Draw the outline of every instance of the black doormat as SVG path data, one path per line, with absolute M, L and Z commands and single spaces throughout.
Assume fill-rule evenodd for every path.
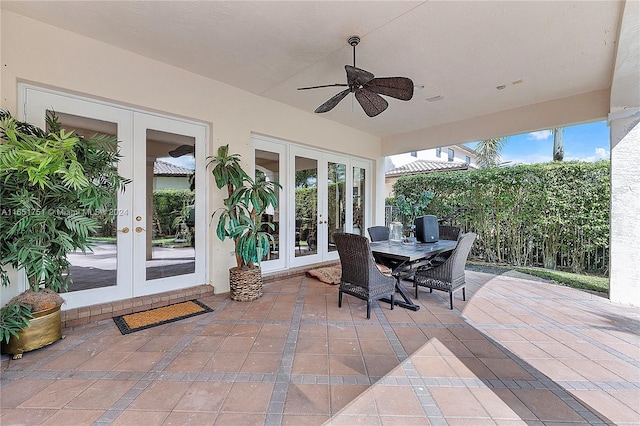
M 213 311 L 210 307 L 194 299 L 189 301 L 182 302 L 158 308 L 151 309 L 136 313 L 118 316 L 113 318 L 120 331 L 123 335 L 138 331 L 173 322 Z

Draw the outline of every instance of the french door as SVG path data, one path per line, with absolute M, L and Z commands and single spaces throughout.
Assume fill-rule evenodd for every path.
M 67 309 L 189 287 L 206 282 L 205 263 L 205 239 L 207 224 L 205 217 L 206 196 L 205 191 L 206 125 L 142 112 L 118 106 L 24 85 L 21 89 L 24 120 L 44 128 L 46 111 L 55 111 L 63 128 L 76 130 L 87 138 L 97 133 L 118 137 L 121 157 L 117 167 L 120 174 L 132 181 L 117 196 L 117 205 L 112 207 L 111 215 L 99 216 L 111 218 L 92 236 L 93 250 L 87 253 L 75 252 L 70 255 L 72 284 L 64 295 Z M 91 212 L 98 216 L 106 212 Z
M 371 203 L 368 196 L 371 192 L 370 162 L 349 157 L 307 148 L 254 135 L 253 140 L 256 171 L 272 178 L 283 186 L 275 216 L 269 218 L 276 223 L 274 251 L 262 261 L 262 270 L 267 271 L 301 266 L 339 259 L 332 235 L 337 232 L 352 232 L 360 234 L 370 220 Z

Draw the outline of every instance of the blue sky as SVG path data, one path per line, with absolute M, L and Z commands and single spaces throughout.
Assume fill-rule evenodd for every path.
M 604 120 L 590 123 L 565 127 L 563 133 L 564 161 L 578 160 L 591 162 L 610 158 L 609 128 Z M 535 132 L 510 136 L 502 153 L 502 162 L 509 161 L 513 164 L 528 164 L 552 161 L 553 141 L 553 135 L 552 130 L 545 130 Z M 467 146 L 475 147 L 476 143 L 471 143 Z

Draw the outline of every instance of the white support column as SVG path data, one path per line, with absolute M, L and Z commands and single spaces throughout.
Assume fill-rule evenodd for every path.
M 610 298 L 612 302 L 635 306 L 640 306 L 640 176 L 638 170 L 640 163 L 640 109 L 634 107 L 633 111 L 629 110 L 620 111 L 609 115 L 611 150 L 611 218 L 610 241 Z

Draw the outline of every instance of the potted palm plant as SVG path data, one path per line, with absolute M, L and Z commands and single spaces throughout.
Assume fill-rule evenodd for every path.
M 100 224 L 114 219 L 118 189 L 123 190 L 127 181 L 116 172 L 119 156 L 116 137 L 101 135 L 85 138 L 75 132 L 62 129 L 55 113 L 48 113 L 46 119 L 48 131 L 17 120 L 5 111 L 0 111 L 0 247 L 0 280 L 3 286 L 11 284 L 6 266 L 23 271 L 27 278 L 30 289 L 11 300 L 4 308 L 1 334 L 3 338 L 2 350 L 19 358 L 22 353 L 50 344 L 62 337 L 60 307 L 64 301 L 58 293 L 67 290 L 70 280 L 68 254 L 75 250 L 87 251 L 91 246 L 90 234 L 100 228 Z
M 229 239 L 234 240 L 235 248 L 236 267 L 229 269 L 231 299 L 241 301 L 252 301 L 262 296 L 262 279 L 260 263 L 269 252 L 273 237 L 267 230 L 275 230 L 274 224 L 262 220 L 264 211 L 270 207 L 277 207 L 277 194 L 280 184 L 263 179 L 253 179 L 242 169 L 240 154 L 229 154 L 229 145 L 219 146 L 216 156 L 208 164 L 214 164 L 212 171 L 218 189 L 226 187 L 228 196 L 224 201 L 224 206 L 216 211 L 213 216 L 219 215 L 215 234 L 222 241 Z

